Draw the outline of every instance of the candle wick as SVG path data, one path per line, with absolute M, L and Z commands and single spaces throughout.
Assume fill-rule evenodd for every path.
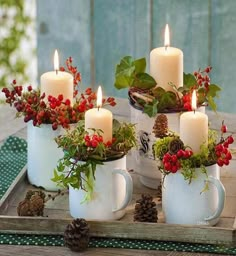
M 194 110 L 194 115 L 195 113 L 195 108 Z
M 100 107 L 101 106 L 96 107 L 98 108 L 98 112 L 100 108 Z
M 56 68 L 55 72 L 56 70 L 56 75 L 58 75 L 58 70 Z

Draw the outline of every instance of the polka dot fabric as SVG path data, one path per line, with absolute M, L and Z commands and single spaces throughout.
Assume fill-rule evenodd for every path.
M 91 238 L 89 245 L 89 247 L 114 248 L 139 249 L 149 250 L 172 251 L 193 252 L 197 252 L 201 253 L 205 252 L 219 254 L 232 255 L 236 255 L 236 248 L 223 246 L 185 243 L 142 240 L 126 239 L 104 238 Z M 25 140 L 15 137 L 9 137 L 1 148 L 0 151 L 0 168 L 1 172 L 0 179 L 0 198 L 2 197 L 15 178 L 26 164 L 27 160 L 27 144 Z M 36 235 L 0 233 L 0 244 L 19 245 L 27 245 L 50 246 L 64 246 L 63 236 L 59 235 Z
M 18 174 L 26 164 L 27 160 L 27 145 L 26 141 L 17 137 L 9 137 L 5 142 L 1 148 L 0 151 L 0 184 L 0 198 L 4 195 L 8 188 L 14 180 Z

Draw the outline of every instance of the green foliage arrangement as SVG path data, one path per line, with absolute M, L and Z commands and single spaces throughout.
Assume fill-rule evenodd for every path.
M 116 120 L 113 120 L 113 141 L 104 144 L 102 137 L 102 131 L 93 129 L 93 133 L 91 136 L 84 128 L 84 121 L 80 120 L 75 130 L 69 131 L 64 135 L 57 137 L 56 141 L 59 147 L 63 148 L 65 152 L 64 157 L 59 162 L 57 169 L 54 170 L 54 176 L 52 180 L 60 186 L 67 188 L 70 184 L 73 188 L 81 189 L 87 191 L 85 201 L 89 201 L 93 192 L 93 189 L 95 177 L 96 166 L 101 165 L 106 161 L 110 161 L 118 159 L 127 154 L 130 149 L 136 145 L 135 128 L 133 124 L 125 123 L 121 123 Z
M 124 56 L 116 67 L 114 86 L 118 89 L 129 88 L 129 97 L 131 105 L 141 110 L 150 117 L 154 117 L 158 113 L 164 113 L 177 112 L 191 110 L 191 97 L 193 90 L 196 90 L 198 98 L 197 106 L 209 105 L 213 111 L 216 111 L 217 107 L 214 99 L 219 96 L 218 94 L 221 89 L 219 86 L 210 82 L 209 74 L 212 68 L 208 67 L 203 70 L 196 71 L 192 74 L 183 74 L 184 82 L 183 87 L 178 88 L 173 84 L 169 83 L 173 87 L 174 91 L 167 91 L 158 85 L 158 81 L 156 81 L 149 74 L 145 73 L 146 66 L 146 62 L 145 58 L 135 60 L 130 56 Z
M 232 134 L 225 138 L 223 136 L 225 125 L 223 124 L 221 129 L 222 133 L 220 138 L 218 138 L 217 132 L 209 129 L 208 141 L 208 145 L 201 145 L 201 149 L 199 153 L 193 153 L 192 150 L 181 141 L 178 135 L 174 134 L 170 134 L 167 136 L 156 141 L 153 146 L 153 153 L 155 158 L 158 162 L 158 166 L 160 171 L 165 175 L 172 173 L 181 172 L 184 179 L 191 183 L 192 179 L 196 179 L 196 174 L 195 172 L 196 168 L 200 168 L 202 172 L 207 175 L 207 171 L 206 167 L 214 164 L 218 164 L 219 166 L 228 165 L 232 157 L 228 146 L 234 142 Z
M 1 0 L 1 5 L 0 24 L 2 35 L 0 38 L 0 69 L 3 71 L 0 77 L 0 87 L 6 86 L 9 82 L 8 80 L 12 75 L 17 76 L 20 82 L 29 80 L 25 72 L 26 70 L 27 64 L 24 58 L 16 55 L 16 53 L 19 49 L 23 39 L 29 40 L 29 36 L 27 33 L 26 27 L 32 22 L 31 17 L 25 14 L 25 7 L 24 9 L 25 1 L 23 0 L 13 1 L 5 0 Z M 12 64 L 13 56 L 16 58 Z

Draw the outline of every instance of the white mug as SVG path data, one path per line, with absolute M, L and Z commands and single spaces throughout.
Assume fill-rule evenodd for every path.
M 126 156 L 125 156 L 117 160 L 104 162 L 104 164 L 96 166 L 94 187 L 94 191 L 92 196 L 92 200 L 86 202 L 82 202 L 86 194 L 84 190 L 79 189 L 75 189 L 70 186 L 69 191 L 69 207 L 71 216 L 75 218 L 83 218 L 93 220 L 114 220 L 119 219 L 124 216 L 126 208 L 132 199 L 133 185 L 132 179 L 131 175 L 127 172 L 126 167 Z
M 207 176 L 201 172 L 200 168 L 196 168 L 196 178 L 192 180 L 190 184 L 188 180 L 184 180 L 184 178 L 180 171 L 179 172 L 167 175 L 164 179 L 162 190 L 162 207 L 165 217 L 166 223 L 171 224 L 180 224 L 203 225 L 214 225 L 218 222 L 221 212 L 223 211 L 225 198 L 225 190 L 223 185 L 220 181 L 220 169 L 217 164 L 206 167 L 208 176 Z M 205 182 L 209 183 L 209 189 L 205 191 L 201 191 L 205 188 Z

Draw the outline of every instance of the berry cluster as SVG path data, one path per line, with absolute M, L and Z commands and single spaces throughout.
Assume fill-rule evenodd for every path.
M 175 173 L 181 168 L 181 159 L 186 159 L 190 158 L 193 154 L 194 153 L 190 150 L 184 150 L 180 149 L 176 154 L 171 155 L 170 153 L 166 153 L 163 158 L 163 165 L 165 170 L 170 172 Z
M 221 139 L 220 143 L 215 146 L 215 152 L 217 159 L 217 164 L 221 167 L 224 165 L 229 165 L 229 162 L 232 158 L 231 152 L 229 150 L 229 145 L 233 143 L 234 141 L 233 137 L 232 135 L 228 136 L 225 140 L 223 137 L 223 133 L 225 133 L 227 132 L 227 128 L 225 124 L 224 126 L 224 122 L 222 122 L 221 131 Z
M 68 57 L 70 58 L 67 58 L 66 63 L 67 70 L 73 75 L 74 87 L 74 97 L 78 94 L 78 90 L 77 86 L 78 84 L 81 80 L 81 73 L 77 71 L 77 67 L 76 67 L 72 65 L 73 61 L 72 57 Z M 60 71 L 66 71 L 64 67 L 60 67 Z
M 78 69 L 72 65 L 72 59 L 71 57 L 67 59 L 66 63 L 68 71 L 74 76 L 74 100 L 73 105 L 69 99 L 63 99 L 63 95 L 58 95 L 58 97 L 54 97 L 49 95 L 47 99 L 44 93 L 41 95 L 39 90 L 33 89 L 31 85 L 24 90 L 22 86 L 17 84 L 16 80 L 12 81 L 11 88 L 3 88 L 2 91 L 5 95 L 6 101 L 9 105 L 14 107 L 17 111 L 17 117 L 24 116 L 24 121 L 27 122 L 32 120 L 34 126 L 38 126 L 43 123 L 48 124 L 52 124 L 52 129 L 55 130 L 60 126 L 64 128 L 68 128 L 70 123 L 75 123 L 84 118 L 85 111 L 94 107 L 96 99 L 96 94 L 91 88 L 87 88 L 84 93 L 79 96 L 77 86 L 81 79 L 80 73 L 76 70 Z M 114 106 L 116 105 L 115 99 L 111 97 L 106 98 L 108 99 L 103 99 L 103 105 L 107 105 Z M 64 67 L 59 70 L 65 71 Z
M 212 69 L 213 68 L 209 66 L 203 70 L 196 71 L 194 72 L 194 76 L 196 80 L 196 84 L 193 86 L 191 90 L 184 94 L 182 98 L 184 110 L 190 111 L 192 110 L 191 101 L 192 90 L 197 90 L 201 89 L 201 98 L 204 99 L 205 99 L 207 92 L 208 94 L 210 84 L 210 80 L 209 73 L 210 73 Z M 198 105 L 200 105 L 205 102 L 203 101 L 205 100 L 199 100 L 199 96 L 198 98 Z
M 91 147 L 95 148 L 100 144 L 98 143 L 103 143 L 103 137 L 99 135 L 95 134 L 94 134 L 90 136 L 87 133 L 84 138 L 85 142 L 85 144 L 87 147 Z

